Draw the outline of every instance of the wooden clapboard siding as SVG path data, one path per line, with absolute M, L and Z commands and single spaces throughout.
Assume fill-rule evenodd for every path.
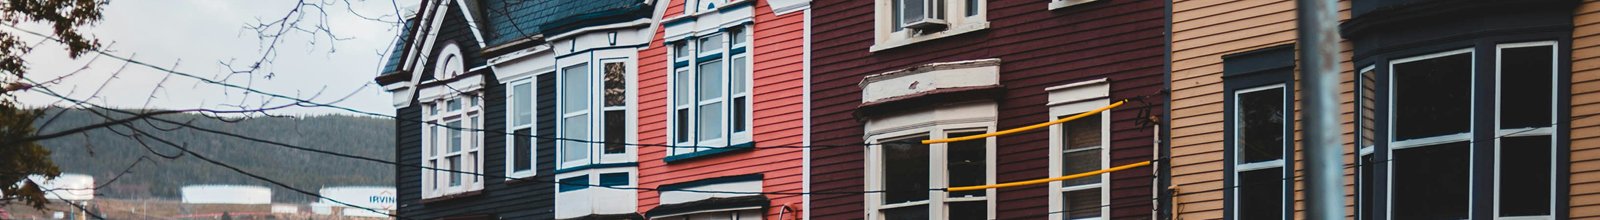
M 1105 0 L 1053 11 L 1046 9 L 1047 1 L 987 0 L 990 29 L 876 52 L 868 51 L 873 42 L 873 1 L 853 0 L 817 0 L 813 2 L 812 60 L 812 140 L 814 145 L 845 145 L 862 143 L 863 124 L 852 114 L 861 103 L 861 89 L 858 84 L 864 76 L 929 63 L 995 58 L 1001 59 L 1000 80 L 1006 91 L 997 101 L 999 109 L 998 128 L 1013 128 L 1041 122 L 1048 118 L 1046 87 L 1092 79 L 1110 78 L 1112 99 L 1130 98 L 1159 91 L 1162 86 L 1164 3 L 1160 1 Z M 998 138 L 996 182 L 1006 182 L 1048 177 L 1049 154 L 1042 153 L 1048 146 L 1048 132 L 1030 132 Z M 864 149 L 857 147 L 812 149 L 812 191 L 864 191 Z M 1149 160 L 1153 152 L 1153 129 L 1137 127 L 1139 102 L 1112 111 L 1111 163 L 1117 165 Z M 1112 219 L 1146 219 L 1151 217 L 1151 168 L 1141 168 L 1112 174 L 1111 185 Z M 1001 219 L 1037 219 L 1048 213 L 1047 187 L 1039 185 L 998 190 L 996 216 Z M 810 217 L 817 219 L 862 219 L 866 213 L 863 195 L 856 194 L 812 194 Z
M 760 146 L 797 146 L 803 144 L 803 117 L 804 13 L 791 13 L 780 16 L 775 14 L 767 1 L 754 1 L 755 13 L 750 58 L 753 62 L 751 70 L 753 82 L 751 94 L 753 140 Z M 803 185 L 802 149 L 796 148 L 760 148 L 750 151 L 694 159 L 668 164 L 662 160 L 669 154 L 665 147 L 640 147 L 639 152 L 639 187 L 654 188 L 664 185 L 717 177 L 758 173 L 763 175 L 763 192 L 801 192 Z M 667 144 L 669 108 L 667 102 L 668 65 L 667 46 L 663 40 L 664 30 L 657 30 L 648 49 L 640 51 L 639 140 L 647 144 Z M 791 219 L 795 216 L 779 217 L 780 206 L 787 204 L 798 209 L 804 201 L 800 195 L 769 194 L 771 209 L 766 210 L 768 219 Z M 659 193 L 642 189 L 639 193 L 639 211 L 645 212 L 659 205 Z M 683 0 L 664 1 L 668 6 L 665 19 L 683 16 Z
M 1592 117 L 1600 114 L 1600 1 L 1586 0 L 1575 9 L 1572 52 L 1571 116 L 1578 120 L 1571 120 L 1570 189 L 1570 217 L 1574 219 L 1593 219 L 1600 218 L 1600 117 Z
M 1176 0 L 1172 5 L 1171 80 L 1172 99 L 1170 140 L 1172 163 L 1172 180 L 1178 191 L 1175 201 L 1177 218 L 1190 219 L 1211 219 L 1222 218 L 1226 207 L 1224 203 L 1224 154 L 1224 102 L 1222 56 L 1275 46 L 1295 43 L 1295 2 L 1284 0 L 1213 1 L 1195 0 Z M 1351 43 L 1341 43 L 1341 74 L 1338 94 L 1344 164 L 1353 164 L 1355 160 L 1354 135 L 1354 72 L 1358 69 L 1350 61 L 1352 53 Z M 1303 102 L 1296 101 L 1294 112 L 1294 176 L 1298 178 L 1303 175 L 1301 139 L 1300 113 Z M 1347 216 L 1354 217 L 1354 168 L 1345 168 L 1343 181 Z M 1295 199 L 1293 216 L 1297 219 L 1303 218 L 1304 184 L 1296 180 L 1293 185 Z M 1350 1 L 1340 1 L 1340 19 L 1349 19 Z M 1299 86 L 1293 98 L 1300 99 Z

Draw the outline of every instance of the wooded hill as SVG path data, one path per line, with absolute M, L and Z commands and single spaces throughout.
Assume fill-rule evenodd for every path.
M 104 184 L 142 156 L 151 158 L 140 163 L 128 174 L 95 192 L 99 197 L 130 199 L 153 198 L 179 199 L 179 187 L 197 184 L 240 184 L 273 187 L 274 202 L 287 203 L 313 202 L 315 198 L 273 185 L 187 155 L 174 159 L 166 159 L 153 154 L 152 150 L 169 156 L 182 153 L 179 149 L 148 139 L 149 149 L 132 139 L 114 132 L 131 133 L 126 127 L 113 127 L 47 140 L 40 142 L 52 151 L 52 159 L 65 173 L 80 173 L 94 176 L 97 184 Z M 187 145 L 190 149 L 208 157 L 307 191 L 315 192 L 325 186 L 372 185 L 393 186 L 395 168 L 391 165 L 297 150 L 185 128 L 176 125 L 136 121 L 130 125 L 168 140 Z M 193 114 L 173 114 L 159 117 L 176 121 L 184 121 L 196 126 L 305 147 L 382 159 L 393 161 L 394 122 L 388 119 L 339 115 L 292 117 L 259 117 L 226 122 Z M 84 109 L 46 109 L 46 114 L 34 122 L 36 127 L 43 125 L 41 134 L 107 121 Z M 112 116 L 120 119 L 128 115 L 106 112 Z M 57 113 L 62 115 L 45 126 Z

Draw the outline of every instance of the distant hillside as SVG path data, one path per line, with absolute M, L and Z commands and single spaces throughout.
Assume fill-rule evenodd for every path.
M 134 140 L 103 129 L 40 142 L 53 151 L 52 159 L 65 172 L 94 175 L 98 184 L 103 184 L 143 155 L 155 160 L 140 163 L 132 172 L 97 192 L 98 196 L 113 198 L 179 198 L 178 187 L 195 184 L 247 184 L 273 187 L 274 202 L 312 202 L 314 198 L 272 185 L 189 156 L 171 160 L 155 156 Z M 146 124 L 141 121 L 132 125 L 172 141 L 187 144 L 189 148 L 206 156 L 302 189 L 314 192 L 324 186 L 365 185 L 393 186 L 394 167 L 390 165 L 301 151 L 188 129 L 166 124 Z M 336 115 L 327 116 L 254 118 L 230 123 L 191 114 L 175 114 L 162 117 L 178 121 L 191 121 L 195 125 L 237 134 L 323 150 L 393 160 L 394 123 L 390 119 Z M 85 110 L 66 111 L 42 130 L 46 133 L 106 121 Z M 153 150 L 166 154 L 178 154 L 180 150 L 146 139 Z M 51 109 L 35 123 L 37 127 L 62 109 Z M 118 126 L 113 131 L 129 133 L 128 129 Z M 119 118 L 126 115 L 112 115 Z

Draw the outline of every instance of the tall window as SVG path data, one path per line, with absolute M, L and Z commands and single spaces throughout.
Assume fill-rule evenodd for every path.
M 1391 207 L 1392 219 L 1468 219 L 1470 201 L 1471 141 L 1473 62 L 1471 49 L 1396 60 L 1390 65 L 1392 84 L 1390 107 L 1392 120 L 1390 132 L 1391 166 Z
M 990 190 L 954 192 L 933 191 L 928 189 L 939 188 L 982 185 L 992 183 L 992 168 L 990 140 L 984 139 L 929 145 L 916 143 L 929 138 L 955 137 L 982 134 L 984 130 L 961 129 L 951 132 L 936 129 L 930 133 L 915 134 L 882 140 L 883 145 L 876 147 L 879 154 L 869 162 L 878 172 L 874 190 L 885 190 L 881 198 L 873 206 L 875 219 L 897 220 L 902 219 L 988 219 L 990 215 Z
M 427 166 L 443 170 L 425 170 L 424 184 L 429 197 L 451 194 L 475 189 L 481 186 L 481 175 L 470 175 L 481 170 L 481 127 L 481 106 L 475 93 L 466 93 L 453 97 L 446 97 L 430 103 L 425 103 L 426 132 L 424 140 L 425 149 L 423 157 Z
M 511 113 L 509 127 L 511 134 L 507 137 L 509 150 L 507 152 L 507 172 L 509 177 L 518 178 L 532 176 L 534 171 L 535 141 L 533 137 L 534 109 L 533 84 L 530 79 L 511 83 L 508 99 L 511 103 L 509 107 Z
M 590 136 L 590 98 L 591 94 L 589 77 L 588 64 L 584 63 L 562 68 L 559 79 L 561 88 L 560 93 L 560 132 L 563 139 L 559 147 L 559 160 L 563 167 L 568 167 L 589 162 L 589 150 L 590 143 L 585 141 L 592 140 Z
M 671 149 L 673 154 L 677 155 L 711 150 L 722 147 L 750 143 L 750 104 L 749 61 L 747 52 L 749 36 L 740 28 L 733 28 L 725 32 L 690 39 L 673 46 L 674 69 L 672 79 L 672 139 L 675 145 L 685 146 Z
M 626 64 L 622 62 L 608 62 L 603 65 L 603 99 L 604 131 L 605 143 L 600 153 L 608 155 L 626 153 L 627 131 L 628 118 L 626 113 L 628 100 L 627 89 Z
M 1377 75 L 1374 71 L 1375 67 L 1369 66 L 1361 70 L 1356 82 L 1357 106 L 1357 139 L 1358 159 L 1356 163 L 1357 180 L 1356 193 L 1357 202 L 1356 219 L 1361 220 L 1378 219 L 1374 209 L 1375 181 L 1378 163 L 1375 152 L 1376 121 L 1377 107 Z
M 1499 45 L 1498 50 L 1498 95 L 1496 140 L 1497 198 L 1495 213 L 1497 217 L 1533 217 L 1552 218 L 1554 191 L 1555 142 L 1554 133 L 1556 100 L 1556 50 L 1553 42 L 1526 43 Z
M 1286 104 L 1287 90 L 1280 84 L 1240 90 L 1234 93 L 1233 117 L 1234 129 L 1232 141 L 1234 158 L 1234 189 L 1236 209 L 1235 215 L 1239 219 L 1284 219 L 1285 177 L 1285 153 L 1287 133 L 1289 124 L 1286 112 Z
M 1052 134 L 1050 140 L 1051 163 L 1049 177 L 1064 176 L 1105 169 L 1109 166 L 1110 150 L 1109 141 L 1110 130 L 1108 124 L 1110 111 L 1104 111 L 1097 114 L 1073 120 L 1051 127 Z M 1049 183 L 1051 204 L 1051 219 L 1109 219 L 1109 187 L 1110 174 L 1094 176 Z M 1105 78 L 1045 88 L 1049 95 L 1050 120 L 1070 117 L 1109 105 L 1109 83 Z

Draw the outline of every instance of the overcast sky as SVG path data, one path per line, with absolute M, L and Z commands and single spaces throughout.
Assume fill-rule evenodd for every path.
M 105 9 L 103 21 L 86 29 L 116 54 L 160 66 L 175 67 L 178 71 L 252 87 L 258 90 L 309 99 L 320 90 L 319 102 L 331 102 L 346 95 L 352 96 L 336 105 L 383 114 L 392 114 L 391 97 L 373 82 L 382 57 L 398 30 L 390 23 L 367 20 L 352 14 L 341 0 L 326 8 L 329 25 L 337 36 L 351 39 L 330 42 L 325 35 L 313 42 L 307 33 L 295 33 L 280 44 L 275 64 L 263 68 L 261 74 L 229 76 L 228 69 L 219 64 L 230 60 L 239 65 L 245 65 L 261 56 L 263 47 L 255 32 L 243 27 L 264 20 L 277 20 L 297 5 L 295 0 L 113 0 Z M 163 109 L 196 108 L 228 109 L 241 103 L 257 108 L 265 97 L 177 76 L 162 80 L 169 74 L 147 67 L 130 65 L 92 100 L 98 104 L 129 108 L 158 108 Z M 75 60 L 67 58 L 58 44 L 46 43 L 25 58 L 30 68 L 27 78 L 42 81 L 57 78 L 84 66 L 94 56 L 86 55 Z M 50 88 L 78 99 L 90 97 L 124 62 L 103 56 L 89 65 L 89 69 L 67 77 Z M 349 0 L 356 13 L 393 20 L 395 8 L 390 0 Z M 19 96 L 26 106 L 65 105 L 57 99 L 32 90 Z M 291 108 L 274 112 L 297 115 L 337 113 L 354 114 L 333 108 Z M 49 32 L 41 26 L 22 26 L 35 31 Z M 307 20 L 315 20 L 318 13 L 308 14 Z M 281 100 L 273 103 L 279 105 L 289 103 Z

